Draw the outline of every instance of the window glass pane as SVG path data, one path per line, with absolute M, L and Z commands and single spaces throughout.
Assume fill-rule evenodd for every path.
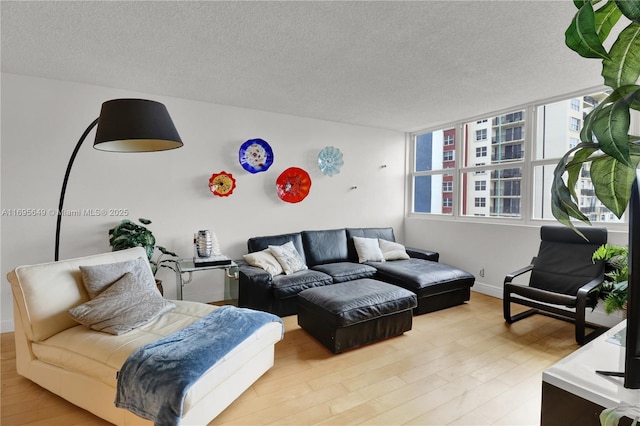
M 622 222 L 596 198 L 588 167 L 586 164 L 582 170 L 576 186 L 576 193 L 578 197 L 578 205 L 581 211 L 592 223 L 603 222 Z M 533 215 L 534 219 L 554 219 L 551 209 L 551 188 L 555 164 L 551 165 L 539 166 L 534 168 L 533 203 L 534 208 Z
M 489 170 L 482 173 L 476 172 L 463 173 L 461 182 L 464 187 L 462 201 L 461 214 L 467 216 L 514 217 L 520 217 L 522 171 L 521 167 L 503 169 Z
M 467 123 L 463 126 L 465 131 L 463 151 L 465 155 L 465 167 L 476 165 L 481 162 L 486 163 L 490 152 L 492 165 L 515 161 L 523 161 L 524 157 L 525 132 L 526 124 L 524 111 L 515 111 L 510 113 L 485 119 Z
M 414 170 L 417 172 L 423 171 L 438 170 L 455 167 L 455 129 L 446 129 L 442 130 L 416 135 L 415 140 L 415 166 Z
M 560 158 L 572 147 L 579 143 L 584 117 L 606 97 L 606 93 L 602 91 L 587 95 L 548 104 L 537 107 L 537 123 L 534 159 Z
M 413 211 L 417 213 L 421 213 L 444 214 L 451 215 L 453 211 L 452 187 L 453 183 L 453 174 L 435 174 L 426 176 L 416 176 L 414 179 L 414 206 Z

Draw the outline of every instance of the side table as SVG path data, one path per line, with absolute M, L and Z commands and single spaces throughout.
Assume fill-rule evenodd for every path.
M 183 300 L 183 287 L 192 281 L 192 273 L 195 271 L 217 270 L 224 269 L 227 277 L 237 279 L 238 277 L 238 268 L 236 263 L 232 260 L 229 264 L 209 266 L 200 266 L 196 267 L 192 258 L 184 258 L 176 261 L 176 278 L 177 300 Z M 183 274 L 188 273 L 187 281 L 183 279 Z

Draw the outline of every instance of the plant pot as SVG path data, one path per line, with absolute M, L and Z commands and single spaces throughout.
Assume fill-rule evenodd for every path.
M 162 280 L 159 280 L 157 279 L 155 280 L 156 284 L 158 290 L 162 296 L 164 295 L 163 291 Z

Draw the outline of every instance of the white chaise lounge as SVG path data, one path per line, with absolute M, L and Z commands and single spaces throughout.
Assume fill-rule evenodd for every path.
M 80 325 L 69 316 L 66 311 L 90 300 L 82 281 L 80 266 L 121 262 L 146 257 L 143 248 L 137 248 L 51 263 L 18 267 L 7 276 L 13 290 L 17 370 L 19 374 L 75 404 L 112 423 L 120 425 L 149 424 L 152 423 L 114 405 L 117 381 L 116 374 L 130 354 L 141 346 L 184 328 L 219 308 L 207 304 L 184 301 L 172 301 L 176 307 L 153 321 L 124 334 L 112 335 Z M 181 423 L 185 425 L 206 425 L 229 405 L 274 364 L 274 345 L 284 336 L 281 322 L 271 322 L 261 327 L 209 369 L 190 389 L 184 401 Z

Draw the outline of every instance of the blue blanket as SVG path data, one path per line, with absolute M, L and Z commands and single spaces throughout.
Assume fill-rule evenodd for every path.
M 184 398 L 190 387 L 214 364 L 263 325 L 272 322 L 281 322 L 281 318 L 268 313 L 230 306 L 224 306 L 178 332 L 139 348 L 127 359 L 118 374 L 117 391 L 115 403 L 117 407 L 128 409 L 140 417 L 154 421 L 155 425 L 179 425 L 182 414 Z

